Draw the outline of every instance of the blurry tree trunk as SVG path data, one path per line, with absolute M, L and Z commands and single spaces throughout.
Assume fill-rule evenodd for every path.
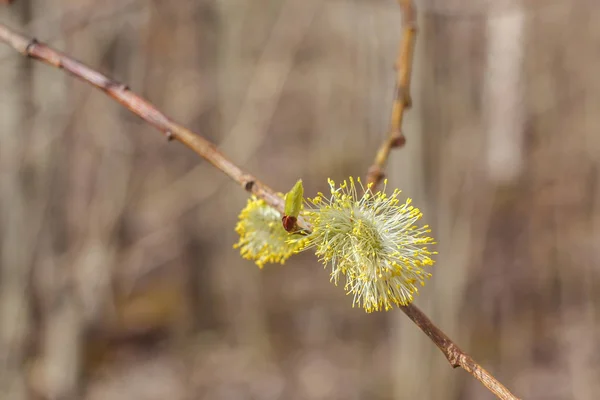
M 29 104 L 31 97 L 32 72 L 28 60 L 21 58 L 13 58 L 0 64 L 0 74 L 3 78 L 0 100 L 0 238 L 1 242 L 0 253 L 0 390 L 2 397 L 11 400 L 23 400 L 27 399 L 25 366 L 30 335 L 31 311 L 29 280 L 35 257 L 35 250 L 43 215 L 43 209 L 33 197 L 37 190 L 35 179 L 40 167 L 36 159 L 27 157 L 30 125 L 25 122 L 31 110 Z M 28 22 L 30 18 L 30 1 L 24 0 L 10 8 L 0 7 L 0 14 L 4 20 L 17 26 Z
M 111 267 L 115 262 L 115 230 L 123 209 L 129 172 L 127 152 L 115 152 L 115 143 L 123 143 L 116 123 L 121 111 L 104 99 L 91 95 L 92 89 L 40 64 L 35 66 L 34 84 L 35 114 L 32 129 L 35 159 L 44 163 L 45 175 L 39 180 L 48 186 L 47 190 L 36 193 L 32 198 L 48 201 L 51 212 L 47 214 L 39 250 L 39 262 L 36 266 L 36 284 L 41 322 L 38 341 L 40 354 L 33 371 L 32 380 L 33 388 L 41 398 L 68 400 L 80 397 L 80 382 L 85 333 L 103 315 L 110 293 Z M 128 51 L 116 37 L 121 31 L 115 29 L 113 38 L 96 40 L 97 30 L 91 29 L 65 40 L 55 41 L 55 45 L 89 63 L 111 69 L 112 58 L 121 57 L 120 66 L 128 66 L 124 59 Z M 39 19 L 56 9 L 56 4 L 34 4 L 34 13 Z M 61 3 L 66 11 L 74 6 L 69 0 Z M 92 113 L 94 124 L 88 124 L 85 117 Z M 117 25 L 119 21 L 114 18 L 109 26 Z
M 36 332 L 39 354 L 32 366 L 30 382 L 35 393 L 43 399 L 70 400 L 77 398 L 80 371 L 79 364 L 81 325 L 74 276 L 65 255 L 68 244 L 63 206 L 70 202 L 65 196 L 62 176 L 65 172 L 64 161 L 68 159 L 68 146 L 65 139 L 65 132 L 71 120 L 68 92 L 68 77 L 56 73 L 44 65 L 36 63 L 32 65 L 32 112 L 34 116 L 30 128 L 31 140 L 29 144 L 33 159 L 41 165 L 38 178 L 40 187 L 30 198 L 47 203 L 37 207 L 45 211 L 44 225 L 41 230 L 33 279 L 39 320 Z M 34 20 L 52 13 L 55 7 L 47 2 L 33 1 L 32 14 Z M 56 38 L 58 46 L 65 46 L 59 33 Z

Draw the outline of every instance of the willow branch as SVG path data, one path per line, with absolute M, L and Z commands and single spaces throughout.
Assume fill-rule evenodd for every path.
M 47 64 L 66 71 L 77 78 L 99 89 L 163 133 L 168 140 L 177 140 L 223 172 L 249 192 L 264 200 L 282 213 L 284 206 L 282 199 L 276 195 L 275 191 L 243 170 L 228 159 L 210 142 L 199 135 L 173 121 L 149 102 L 133 92 L 126 86 L 51 48 L 44 44 L 17 33 L 0 23 L 0 40 L 25 56 L 41 61 Z M 410 305 L 401 308 L 407 315 L 440 349 L 453 367 L 461 367 L 470 373 L 501 399 L 510 400 L 518 400 L 505 387 L 461 350 L 414 305 Z M 404 109 L 409 105 L 408 86 L 410 71 L 409 63 L 412 59 L 412 49 L 415 31 L 413 18 L 412 28 L 404 32 L 410 34 L 409 38 L 404 38 L 403 43 L 409 43 L 406 47 L 402 46 L 398 70 L 401 77 L 399 95 L 394 102 L 395 118 L 392 127 L 400 135 L 390 135 L 390 139 L 401 137 L 400 126 Z M 384 155 L 378 154 L 376 165 L 383 169 L 392 145 L 388 144 Z M 401 1 L 402 4 L 410 2 Z
M 4 42 L 25 56 L 41 61 L 56 68 L 63 69 L 77 78 L 99 89 L 163 133 L 169 141 L 174 140 L 179 141 L 241 185 L 244 189 L 262 199 L 279 211 L 283 212 L 283 201 L 272 189 L 241 169 L 221 153 L 214 144 L 172 120 L 156 108 L 153 104 L 131 91 L 126 85 L 116 81 L 71 58 L 64 54 L 51 48 L 35 39 L 28 38 L 12 30 L 0 23 L 0 41 Z
M 398 0 L 402 11 L 402 34 L 395 66 L 396 72 L 396 84 L 389 131 L 387 136 L 381 145 L 377 153 L 373 164 L 369 169 L 367 177 L 368 181 L 376 185 L 381 181 L 384 176 L 384 169 L 387 163 L 391 149 L 404 146 L 406 140 L 401 128 L 405 111 L 412 106 L 412 102 L 410 92 L 410 83 L 417 27 L 416 24 L 416 14 L 414 5 L 411 0 Z
M 401 8 L 403 20 L 402 24 L 403 30 L 402 37 L 396 63 L 397 76 L 396 93 L 392 109 L 391 125 L 389 134 L 383 142 L 368 173 L 367 181 L 376 187 L 384 175 L 384 169 L 392 148 L 404 146 L 405 140 L 401 129 L 405 109 L 411 108 L 410 83 L 416 34 L 416 10 L 412 0 L 398 0 Z M 507 400 L 519 400 L 506 387 L 462 350 L 414 304 L 399 307 L 434 343 L 444 355 L 453 368 L 460 367 L 472 375 L 483 384 L 486 388 L 500 399 Z
M 413 304 L 399 307 L 428 337 L 429 337 L 445 356 L 452 367 L 456 368 L 460 367 L 469 373 L 482 383 L 486 388 L 500 399 L 505 400 L 520 400 L 514 395 L 501 383 L 491 374 L 483 368 L 467 354 L 462 350 L 417 307 Z

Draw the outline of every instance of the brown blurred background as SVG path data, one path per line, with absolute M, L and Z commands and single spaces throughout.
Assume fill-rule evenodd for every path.
M 261 271 L 232 249 L 237 212 L 245 205 L 246 193 L 180 144 L 168 144 L 156 131 L 89 86 L 0 45 L 0 399 L 299 399 L 492 399 L 492 395 L 465 372 L 451 369 L 440 352 L 400 311 L 371 314 L 351 307 L 351 299 L 328 281 L 328 274 L 309 253 Z M 598 399 L 600 395 L 600 6 L 595 0 L 418 0 L 420 28 L 413 79 L 413 107 L 405 120 L 406 147 L 393 153 L 389 168 L 390 185 L 400 187 L 422 207 L 440 245 L 434 276 L 416 302 L 452 338 L 517 394 L 526 399 Z M 394 83 L 393 65 L 400 34 L 400 12 L 395 0 L 20 0 L 0 7 L 0 21 L 52 45 L 127 84 L 177 120 L 217 143 L 232 160 L 283 192 L 301 176 L 309 195 L 326 188 L 326 179 L 364 175 L 387 128 Z

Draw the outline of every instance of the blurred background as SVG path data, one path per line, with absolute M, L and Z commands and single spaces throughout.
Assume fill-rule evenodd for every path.
M 399 310 L 370 314 L 351 306 L 351 299 L 329 282 L 328 274 L 309 253 L 261 270 L 234 251 L 236 218 L 248 197 L 243 190 L 178 143 L 173 143 L 98 91 L 56 70 L 18 55 L 6 46 L 0 46 L 0 399 L 262 399 L 492 399 L 492 395 L 464 371 L 451 369 L 442 354 Z M 413 105 L 404 123 L 407 146 L 392 153 L 388 174 L 391 186 L 402 188 L 422 209 L 440 245 L 434 276 L 415 301 L 449 336 L 520 397 L 530 399 L 598 399 L 600 390 L 600 6 L 593 0 L 421 0 L 417 2 L 419 30 L 413 78 Z M 326 179 L 364 176 L 387 129 L 394 90 L 394 64 L 401 31 L 400 9 L 395 0 L 19 0 L 0 6 L 0 21 L 59 49 L 130 86 L 175 119 L 216 143 L 231 159 L 276 189 L 285 192 L 301 176 L 307 195 L 326 188 Z

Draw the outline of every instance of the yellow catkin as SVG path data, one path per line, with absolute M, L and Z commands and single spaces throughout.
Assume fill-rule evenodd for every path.
M 277 263 L 282 264 L 302 246 L 303 236 L 286 232 L 282 225 L 280 213 L 265 202 L 252 196 L 243 210 L 239 213 L 239 220 L 234 230 L 241 236 L 233 248 L 239 248 L 243 258 L 252 260 L 262 269 L 266 263 Z
M 337 187 L 333 180 L 328 180 L 331 194 L 328 198 L 321 193 L 308 201 L 308 207 L 304 214 L 313 226 L 312 234 L 302 243 L 305 249 L 313 248 L 322 263 L 331 267 L 331 280 L 337 285 L 341 275 L 345 277 L 345 290 L 354 297 L 353 304 L 362 307 L 368 312 L 391 309 L 395 305 L 406 305 L 412 302 L 419 289 L 431 275 L 424 269 L 434 264 L 432 257 L 436 253 L 428 250 L 427 246 L 435 243 L 428 235 L 431 231 L 428 225 L 420 227 L 414 224 L 423 217 L 421 211 L 411 205 L 411 198 L 402 203 L 398 198 L 401 192 L 397 189 L 388 195 L 383 191 L 373 193 L 368 185 L 366 189 L 358 179 L 349 178 Z

